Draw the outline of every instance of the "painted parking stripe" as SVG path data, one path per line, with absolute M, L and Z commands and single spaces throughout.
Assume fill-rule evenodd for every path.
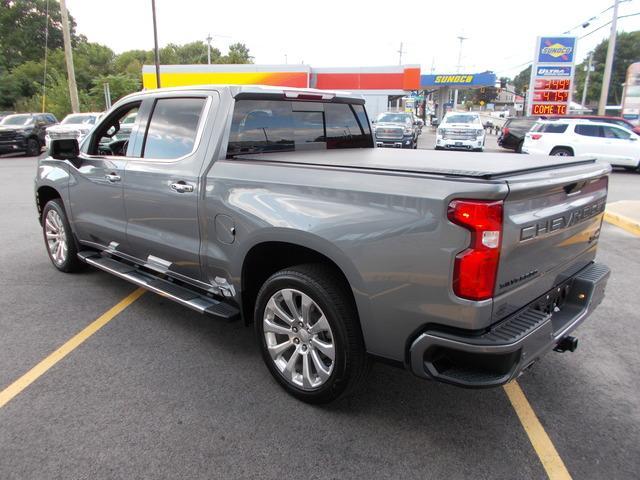
M 109 322 L 139 298 L 146 290 L 139 288 L 111 308 L 53 352 L 29 371 L 6 388 L 0 392 L 0 409 L 4 406 L 31 384 L 61 360 Z
M 604 220 L 611 224 L 623 229 L 633 234 L 640 236 L 640 222 L 618 213 L 606 211 L 604 215 Z
M 550 480 L 559 480 L 572 479 L 556 449 L 533 410 L 519 384 L 514 380 L 503 387 L 512 405 L 518 416 L 520 421 Z

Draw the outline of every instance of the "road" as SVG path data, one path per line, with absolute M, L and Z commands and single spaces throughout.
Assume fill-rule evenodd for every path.
M 0 409 L 0 479 L 87 478 L 264 478 L 376 479 L 380 478 L 529 479 L 546 478 L 545 470 L 503 389 L 468 390 L 422 381 L 406 371 L 376 363 L 362 393 L 333 405 L 320 408 L 303 404 L 286 395 L 272 379 L 263 365 L 252 330 L 239 323 L 221 324 L 147 292 Z M 640 408 L 639 299 L 636 287 L 640 282 L 639 238 L 613 226 L 604 225 L 597 259 L 610 266 L 613 272 L 604 303 L 577 332 L 581 346 L 575 353 L 549 354 L 518 381 L 569 473 L 576 479 L 637 478 L 640 467 Z M 0 172 L 8 180 L 0 191 L 2 232 L 0 239 L 0 332 L 0 389 L 4 389 L 134 290 L 131 285 L 94 269 L 75 275 L 60 274 L 49 264 L 36 216 L 32 191 L 35 158 L 0 158 Z M 612 174 L 611 198 L 638 195 L 640 175 Z

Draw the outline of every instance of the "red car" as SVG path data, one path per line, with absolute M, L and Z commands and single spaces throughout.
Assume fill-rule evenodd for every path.
M 621 117 L 609 116 L 585 115 L 569 115 L 567 116 L 546 116 L 539 118 L 548 120 L 565 119 L 580 119 L 589 120 L 608 123 L 614 124 L 630 130 L 640 135 L 640 125 L 638 126 L 633 125 L 631 122 Z

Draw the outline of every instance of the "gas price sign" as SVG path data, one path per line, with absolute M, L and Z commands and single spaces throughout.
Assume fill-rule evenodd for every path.
M 574 76 L 574 62 L 576 42 L 576 37 L 558 36 L 556 37 L 538 37 L 537 41 L 527 105 L 529 115 L 568 115 Z

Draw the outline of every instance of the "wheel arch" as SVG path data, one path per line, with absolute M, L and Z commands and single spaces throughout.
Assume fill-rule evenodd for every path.
M 553 147 L 550 152 L 550 155 L 555 151 L 559 149 L 566 149 L 570 151 L 571 151 L 572 155 L 575 156 L 575 149 L 570 145 L 557 145 Z
M 361 319 L 366 316 L 368 307 L 367 303 L 361 289 L 362 280 L 355 267 L 345 256 L 333 254 L 322 248 L 315 248 L 307 242 L 294 242 L 283 239 L 273 239 L 256 242 L 245 252 L 240 270 L 241 306 L 245 323 L 250 323 L 253 319 L 253 312 L 258 291 L 266 279 L 277 271 L 300 264 L 319 263 L 330 266 L 339 276 L 343 282 L 343 286 L 352 300 L 357 313 L 361 331 L 363 330 Z
M 41 185 L 36 191 L 36 201 L 39 221 L 42 223 L 42 215 L 45 205 L 50 201 L 57 198 L 61 200 L 64 206 L 64 202 L 62 196 L 58 190 L 48 185 Z

